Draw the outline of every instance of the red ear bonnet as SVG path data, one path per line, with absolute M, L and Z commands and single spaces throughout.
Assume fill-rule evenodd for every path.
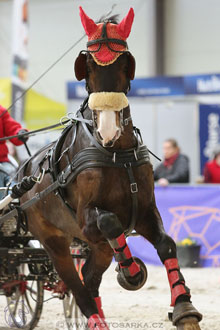
M 125 45 L 112 42 L 109 42 L 108 45 L 106 43 L 102 43 L 99 50 L 100 43 L 93 44 L 88 46 L 88 51 L 94 51 L 98 50 L 97 52 L 91 53 L 91 54 L 98 65 L 108 65 L 112 63 L 120 56 L 122 52 L 127 50 L 127 47 Z M 110 39 L 117 39 L 125 41 L 128 37 L 130 33 L 134 17 L 134 13 L 133 8 L 130 8 L 129 12 L 123 20 L 119 24 L 107 23 L 106 26 L 107 37 Z M 88 37 L 88 41 L 93 41 L 97 39 L 102 39 L 103 23 L 96 24 L 92 19 L 87 16 L 80 6 L 80 16 L 82 24 L 86 33 Z
M 86 15 L 82 8 L 83 7 L 79 7 L 80 11 L 80 16 L 82 24 L 87 35 L 89 37 L 93 34 L 94 34 L 98 27 L 93 20 Z
M 126 40 L 130 34 L 132 25 L 133 24 L 134 14 L 133 8 L 130 8 L 130 9 L 126 17 L 118 24 L 117 29 L 118 33 Z

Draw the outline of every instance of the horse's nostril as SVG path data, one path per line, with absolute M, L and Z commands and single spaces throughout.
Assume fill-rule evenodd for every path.
M 109 147 L 113 146 L 114 142 L 111 140 L 104 144 L 105 147 Z

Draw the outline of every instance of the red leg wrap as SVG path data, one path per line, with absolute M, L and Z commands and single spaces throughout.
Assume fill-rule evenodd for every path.
M 169 282 L 171 291 L 171 306 L 174 306 L 177 298 L 181 295 L 186 295 L 190 296 L 189 292 L 187 291 L 185 286 L 185 282 L 183 278 L 180 278 L 180 274 L 178 262 L 177 258 L 172 258 L 174 259 L 169 259 L 165 260 L 164 264 L 166 268 Z
M 101 318 L 101 319 L 105 320 L 104 311 L 103 313 L 101 298 L 100 296 L 96 297 L 94 299 L 96 303 L 98 310 L 99 315 Z
M 127 270 L 127 274 L 125 275 L 133 277 L 134 276 L 139 272 L 140 272 L 140 267 L 134 260 L 130 266 L 124 266 L 120 263 L 119 263 L 121 268 L 125 269 Z
M 109 330 L 109 329 L 105 321 L 104 322 L 98 314 L 93 314 L 93 316 L 92 314 L 88 320 L 88 324 L 89 330 Z
M 131 258 L 132 258 L 132 257 L 129 247 L 127 245 L 126 243 L 126 245 L 123 250 L 124 251 L 119 251 L 115 249 L 112 250 L 114 250 L 115 258 L 117 261 L 122 262 Z
M 115 249 L 120 248 L 126 245 L 127 243 L 126 244 L 126 239 L 124 233 L 121 234 L 121 235 L 114 239 L 110 241 L 110 243 L 112 247 L 113 248 Z
M 135 276 L 139 271 L 140 273 L 140 267 L 133 259 L 132 255 L 128 246 L 126 242 L 126 239 L 124 233 L 121 234 L 121 235 L 113 240 L 109 241 L 109 242 L 112 247 L 114 251 L 116 261 L 118 261 L 121 268 L 123 268 L 125 272 L 126 276 Z M 133 260 L 131 264 L 129 265 L 123 265 L 126 260 L 128 260 L 131 259 Z

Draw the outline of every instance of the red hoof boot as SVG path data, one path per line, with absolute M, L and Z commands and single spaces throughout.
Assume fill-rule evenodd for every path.
M 93 314 L 93 316 L 92 314 L 88 320 L 88 326 L 89 330 L 109 330 L 109 329 L 105 321 L 101 319 L 101 317 L 97 314 Z

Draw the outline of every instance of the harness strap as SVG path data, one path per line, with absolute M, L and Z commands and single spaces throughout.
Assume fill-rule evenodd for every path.
M 124 40 L 113 38 L 107 38 L 105 39 L 98 39 L 92 40 L 87 42 L 87 48 L 93 45 L 98 44 L 107 44 L 107 47 L 109 43 L 113 43 L 122 45 L 126 47 L 127 49 L 127 42 L 124 41 Z M 111 48 L 114 52 L 126 52 L 124 51 L 118 51 Z M 91 52 L 95 52 L 93 51 L 88 51 Z
M 98 142 L 93 136 L 90 132 L 87 126 L 83 121 L 82 123 L 82 127 L 83 125 L 84 130 L 91 141 L 96 147 L 99 150 L 103 153 L 109 156 L 110 155 L 111 155 L 113 154 L 101 146 Z M 80 111 L 79 112 L 77 115 L 81 118 L 79 119 L 83 118 L 83 117 Z
M 125 235 L 128 236 L 134 229 L 136 223 L 136 219 L 138 211 L 138 194 L 137 196 L 138 191 L 137 182 L 136 184 L 135 180 L 132 167 L 129 165 L 130 166 L 126 167 L 128 175 L 130 182 L 130 186 L 132 202 L 132 212 L 131 221 L 129 225 L 128 229 L 125 230 Z
M 34 204 L 42 199 L 50 193 L 55 190 L 59 187 L 59 183 L 58 180 L 56 181 L 42 191 L 40 192 L 35 194 L 35 196 L 31 199 L 23 203 L 20 207 L 21 210 L 25 210 L 30 207 Z M 7 220 L 14 216 L 18 216 L 18 212 L 17 209 L 13 209 L 13 210 L 2 216 L 1 215 L 0 222 L 0 226 Z

